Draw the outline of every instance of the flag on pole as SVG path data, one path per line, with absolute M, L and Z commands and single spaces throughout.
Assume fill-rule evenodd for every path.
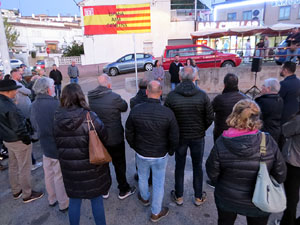
M 151 32 L 150 2 L 145 4 L 139 4 L 117 5 L 93 6 L 87 6 L 83 7 L 84 25 L 84 35 L 99 35 L 108 34 L 141 33 L 146 33 Z

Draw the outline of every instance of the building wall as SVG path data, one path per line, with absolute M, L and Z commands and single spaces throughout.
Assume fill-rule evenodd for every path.
M 265 25 L 270 25 L 278 23 L 284 23 L 299 24 L 300 22 L 300 5 L 298 4 L 290 5 L 291 9 L 290 18 L 285 20 L 280 20 L 279 17 L 280 7 L 276 6 L 274 8 L 271 3 L 267 3 L 266 6 L 266 12 L 265 21 Z

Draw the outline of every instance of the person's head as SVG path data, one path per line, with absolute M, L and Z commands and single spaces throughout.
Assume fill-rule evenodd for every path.
M 264 39 L 262 38 L 260 38 L 260 42 L 264 42 Z
M 98 77 L 98 81 L 99 85 L 104 87 L 111 88 L 111 79 L 107 74 L 103 74 Z
M 21 67 L 16 68 L 18 69 L 21 75 L 22 77 L 25 72 L 25 68 Z
M 278 93 L 280 89 L 280 85 L 279 81 L 275 78 L 270 78 L 265 80 L 263 85 L 262 86 L 262 94 L 276 94 Z
M 53 70 L 56 70 L 57 69 L 57 65 L 55 64 L 53 64 Z
M 21 68 L 24 70 L 28 67 L 24 64 L 21 64 L 20 67 Z
M 191 66 L 192 64 L 192 60 L 193 59 L 189 58 L 186 60 L 186 66 Z
M 224 77 L 224 89 L 226 89 L 228 91 L 238 91 L 238 78 L 235 74 L 229 73 Z
M 0 83 L 0 94 L 5 96 L 11 99 L 15 98 L 17 91 L 17 89 L 21 87 L 22 86 L 18 86 L 14 80 L 1 80 Z
M 75 61 L 72 61 L 71 65 L 74 66 L 75 66 Z
M 42 68 L 38 70 L 38 75 L 42 77 L 43 76 L 45 75 L 45 70 Z
M 296 27 L 295 26 L 292 30 L 293 35 L 294 34 L 298 32 L 298 28 Z
M 81 88 L 78 84 L 74 83 L 66 85 L 62 91 L 61 100 L 60 98 L 61 107 L 65 108 L 78 107 L 83 108 L 89 110 L 89 108 L 84 95 Z
M 23 77 L 23 78 L 26 82 L 30 82 L 32 77 L 32 73 L 31 70 L 26 69 L 24 72 Z
M 22 77 L 20 73 L 19 69 L 15 68 L 16 69 L 12 69 L 10 73 L 11 77 L 11 79 L 15 80 L 16 81 L 21 81 L 22 79 Z
M 45 77 L 41 77 L 41 78 L 36 80 L 33 86 L 33 91 L 34 91 L 36 95 L 41 94 L 43 94 L 48 95 L 53 97 L 55 96 L 55 92 L 54 83 L 53 79 L 52 79 Z
M 258 105 L 253 101 L 249 99 L 244 99 L 236 103 L 231 114 L 227 118 L 226 122 L 228 126 L 239 130 L 246 130 L 251 131 L 260 129 L 262 126 L 262 122 L 260 119 L 260 109 Z
M 174 60 L 176 63 L 179 62 L 179 55 L 175 55 Z
M 10 74 L 6 74 L 3 79 L 4 80 L 11 80 L 11 75 Z
M 250 42 L 250 38 L 248 38 L 247 41 Z
M 159 99 L 162 94 L 162 85 L 161 87 L 160 82 L 153 80 L 154 81 L 150 81 L 147 87 L 146 92 L 148 98 Z
M 0 72 L 0 80 L 3 80 L 4 76 L 4 74 L 1 70 Z
M 287 63 L 286 61 L 282 67 L 282 69 L 280 75 L 280 76 L 285 77 L 291 76 L 291 75 L 295 74 L 296 68 L 296 64 L 290 61 L 287 61 Z
M 268 36 L 264 36 L 266 37 L 263 39 L 268 40 L 269 39 Z
M 184 68 L 179 71 L 179 77 L 181 81 L 187 80 L 194 81 L 196 80 L 196 73 L 193 67 L 191 66 L 185 66 Z
M 138 84 L 139 88 L 140 89 L 147 89 L 148 83 L 149 83 L 147 79 L 141 79 L 139 82 L 139 86 Z
M 155 60 L 154 65 L 154 67 L 159 67 L 161 64 L 160 60 Z

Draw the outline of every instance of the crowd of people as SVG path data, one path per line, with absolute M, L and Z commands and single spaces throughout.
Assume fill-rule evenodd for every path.
M 179 56 L 175 56 L 175 60 L 170 67 L 172 89 L 162 104 L 161 100 L 164 74 L 159 61 L 155 63 L 153 74 L 154 79 L 150 81 L 144 79 L 140 81 L 138 93 L 130 101 L 130 113 L 123 128 L 120 114 L 127 111 L 128 105 L 126 101 L 111 89 L 112 81 L 106 73 L 98 77 L 98 86 L 87 94 L 87 101 L 78 82 L 79 71 L 74 62 L 68 69 L 70 83 L 61 90 L 62 75 L 55 64 L 48 78 L 42 72 L 34 79 L 28 79 L 25 87 L 26 74 L 19 69 L 13 69 L 9 79 L 0 79 L 0 136 L 9 153 L 9 180 L 14 200 L 23 197 L 23 203 L 28 203 L 43 197 L 44 193 L 33 190 L 31 183 L 32 153 L 32 143 L 39 140 L 43 154 L 43 165 L 48 202 L 50 207 L 58 205 L 61 212 L 68 212 L 70 225 L 79 225 L 82 199 L 90 199 L 95 223 L 99 225 L 106 224 L 103 200 L 109 198 L 111 182 L 109 163 L 97 165 L 89 163 L 89 123 L 92 123 L 100 139 L 111 156 L 119 191 L 118 198 L 122 200 L 134 195 L 137 189 L 134 185 L 128 183 L 126 169 L 125 138 L 135 152 L 138 186 L 137 198 L 144 207 L 151 206 L 151 222 L 157 222 L 169 214 L 169 208 L 163 205 L 165 177 L 167 164 L 170 156 L 175 155 L 175 167 L 174 188 L 169 194 L 178 207 L 184 204 L 184 181 L 186 158 L 189 148 L 192 160 L 194 197 L 192 202 L 197 208 L 207 202 L 207 196 L 203 188 L 203 158 L 205 146 L 205 133 L 214 121 L 214 146 L 205 164 L 209 184 L 215 188 L 214 195 L 217 208 L 219 225 L 233 225 L 238 215 L 246 216 L 248 225 L 267 225 L 270 214 L 253 205 L 252 199 L 261 160 L 265 161 L 270 175 L 280 184 L 284 183 L 287 201 L 287 206 L 281 220 L 275 223 L 282 225 L 300 225 L 300 218 L 296 218 L 297 205 L 299 200 L 300 176 L 300 81 L 295 74 L 296 64 L 288 61 L 283 65 L 280 75 L 285 79 L 280 82 L 274 78 L 265 79 L 262 89 L 262 95 L 254 101 L 238 90 L 238 77 L 234 74 L 228 73 L 224 79 L 224 90 L 211 101 L 205 91 L 201 90 L 196 83 L 198 72 L 192 60 L 188 60 L 185 66 L 179 62 Z M 264 134 L 266 138 L 266 154 L 262 156 L 259 151 Z M 152 198 L 150 191 L 149 185 L 152 185 Z

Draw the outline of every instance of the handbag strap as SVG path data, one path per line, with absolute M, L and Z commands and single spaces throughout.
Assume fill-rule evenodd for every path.
M 266 146 L 266 136 L 264 132 L 261 132 L 262 136 L 261 142 L 260 145 L 260 154 L 261 156 L 260 160 L 262 161 L 262 156 L 265 155 L 266 155 L 266 149 L 267 151 Z
M 96 130 L 94 125 L 90 116 L 90 112 L 87 112 L 86 118 L 87 118 L 88 127 L 89 131 L 91 131 L 90 127 L 91 129 L 90 124 L 91 124 L 93 129 Z

